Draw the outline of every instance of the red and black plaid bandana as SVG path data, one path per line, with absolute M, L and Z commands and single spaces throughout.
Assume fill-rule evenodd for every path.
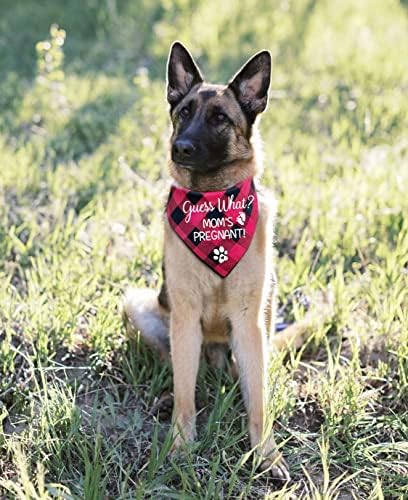
M 258 218 L 258 201 L 253 179 L 250 177 L 225 191 L 213 192 L 198 192 L 174 186 L 171 187 L 166 210 L 170 225 L 179 237 L 196 256 L 220 276 L 225 278 L 238 263 L 250 246 L 255 231 Z

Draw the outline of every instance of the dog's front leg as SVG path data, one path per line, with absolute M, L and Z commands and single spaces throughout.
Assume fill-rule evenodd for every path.
M 174 432 L 174 440 L 173 451 L 180 447 L 181 443 L 194 440 L 196 433 L 195 422 L 196 424 L 195 390 L 197 374 L 199 366 L 200 355 L 202 339 L 202 332 L 199 317 L 192 307 L 187 309 L 185 302 L 182 307 L 174 307 L 171 312 L 170 319 L 170 333 L 171 355 L 173 370 L 174 398 L 174 410 L 173 414 Z
M 252 447 L 257 447 L 257 452 L 263 459 L 261 469 L 266 469 L 270 467 L 273 477 L 285 480 L 290 480 L 287 465 L 278 450 L 271 430 L 269 435 L 265 436 L 266 410 L 267 359 L 266 332 L 258 324 L 258 316 L 257 311 L 248 308 L 231 318 L 232 328 L 232 347 L 234 355 L 237 361 L 243 395 L 248 414 L 250 439 Z

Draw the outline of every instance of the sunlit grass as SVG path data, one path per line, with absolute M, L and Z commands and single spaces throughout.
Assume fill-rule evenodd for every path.
M 407 3 L 395 1 L 296 2 L 253 0 L 245 2 L 90 1 L 44 2 L 4 0 L 0 17 L 0 47 L 8 47 L 0 61 L 0 495 L 6 498 L 310 498 L 402 498 L 407 495 L 408 425 L 408 241 L 407 82 Z M 214 373 L 203 364 L 197 381 L 198 439 L 185 457 L 170 459 L 171 436 L 169 420 L 156 414 L 160 396 L 171 389 L 171 368 L 125 332 L 120 313 L 120 294 L 129 283 L 157 288 L 161 279 L 162 242 L 161 223 L 169 178 L 166 168 L 166 146 L 169 133 L 164 90 L 165 60 L 170 42 L 180 38 L 193 51 L 210 80 L 226 81 L 253 52 L 268 47 L 275 57 L 270 105 L 260 125 L 265 153 L 264 183 L 274 189 L 279 203 L 276 238 L 279 298 L 283 305 L 299 286 L 313 299 L 323 292 L 334 297 L 333 314 L 317 323 L 310 339 L 300 351 L 270 360 L 271 408 L 277 439 L 291 467 L 293 483 L 279 486 L 257 470 L 258 461 L 250 449 L 244 407 L 238 387 L 227 374 Z M 44 51 L 35 52 L 35 43 L 50 40 L 50 25 L 57 22 L 68 34 L 51 73 L 43 72 Z M 303 315 L 301 310 L 289 304 L 284 313 L 288 320 Z

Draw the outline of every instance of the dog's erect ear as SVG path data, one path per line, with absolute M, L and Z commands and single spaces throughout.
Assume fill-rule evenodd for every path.
M 167 68 L 167 99 L 172 108 L 191 90 L 194 85 L 203 81 L 202 75 L 189 52 L 180 42 L 174 42 L 170 50 Z
M 269 51 L 264 50 L 253 56 L 238 72 L 229 83 L 229 87 L 234 93 L 238 101 L 251 123 L 253 123 L 257 115 L 266 109 L 268 97 L 268 90 L 270 83 L 272 62 L 271 55 Z

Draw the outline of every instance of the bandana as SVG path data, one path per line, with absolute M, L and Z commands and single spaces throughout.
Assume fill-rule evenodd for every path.
M 238 263 L 248 250 L 255 232 L 258 216 L 258 201 L 253 179 L 250 177 L 225 191 L 211 192 L 197 192 L 175 186 L 171 187 L 166 209 L 169 222 L 171 227 L 177 235 L 196 256 L 222 278 L 226 277 Z

